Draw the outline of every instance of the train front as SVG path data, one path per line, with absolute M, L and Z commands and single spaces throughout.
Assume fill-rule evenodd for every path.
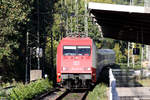
M 96 70 L 94 66 L 93 68 L 93 63 L 92 63 L 94 58 L 93 57 L 93 48 L 92 50 L 93 45 L 93 41 L 89 38 L 67 38 L 69 37 L 62 39 L 57 49 L 57 83 L 58 83 L 63 86 L 67 88 L 86 88 L 92 86 L 90 85 L 96 81 Z

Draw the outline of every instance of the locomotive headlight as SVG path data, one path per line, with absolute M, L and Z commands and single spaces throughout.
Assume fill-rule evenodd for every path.
M 63 71 L 67 71 L 68 69 L 68 67 L 62 67 L 61 70 Z
M 64 71 L 68 68 L 65 67 L 63 67 L 63 71 Z
M 84 70 L 87 71 L 91 71 L 91 67 L 85 67 Z
M 58 73 L 58 77 L 59 76 L 62 74 Z
M 58 79 L 61 79 L 61 75 L 62 74 L 58 73 L 57 74 Z
M 88 66 L 87 70 L 91 70 L 90 66 L 89 68 Z

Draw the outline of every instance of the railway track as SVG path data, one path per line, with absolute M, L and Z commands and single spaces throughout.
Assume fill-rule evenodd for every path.
M 51 90 L 44 93 L 33 98 L 32 100 L 50 100 L 48 99 L 50 95 L 56 92 L 59 92 L 61 90 L 59 89 L 54 88 L 52 89 Z
M 7 94 L 8 95 L 10 91 L 10 90 L 16 87 L 17 86 L 7 86 L 9 87 L 1 88 L 0 86 L 0 100 L 8 100 Z
M 86 96 L 88 95 L 88 90 L 75 90 L 71 91 L 67 90 L 65 92 L 55 99 L 58 100 L 64 100 L 62 99 L 67 100 L 86 100 Z
M 5 91 L 6 93 L 11 89 L 15 88 L 17 86 L 7 86 L 9 87 L 1 88 L 0 87 L 0 91 Z
M 69 90 L 65 90 L 64 93 L 63 93 L 59 96 L 55 99 L 57 100 L 61 100 L 69 94 L 71 92 Z
M 86 98 L 88 94 L 88 90 L 72 90 L 72 91 L 64 89 L 59 89 L 59 90 L 51 92 L 52 93 L 47 93 L 46 95 L 42 97 L 37 99 L 37 98 L 34 100 L 86 100 Z
M 11 89 L 17 86 L 7 86 L 9 87 L 1 88 L 0 90 L 6 90 Z
M 122 96 L 121 95 L 120 100 L 150 100 L 150 96 Z

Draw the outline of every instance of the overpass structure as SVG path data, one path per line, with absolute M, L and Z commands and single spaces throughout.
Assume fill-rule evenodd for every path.
M 104 38 L 105 37 L 122 40 L 133 42 L 135 42 L 145 44 L 150 44 L 150 8 L 148 7 L 137 6 L 125 5 L 112 4 L 100 3 L 89 2 L 88 6 L 88 10 L 89 8 L 91 14 L 93 15 L 96 20 L 96 21 L 101 27 Z

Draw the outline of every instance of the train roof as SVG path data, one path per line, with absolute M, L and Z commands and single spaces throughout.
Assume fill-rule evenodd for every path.
M 85 38 L 79 37 L 66 37 L 61 40 L 93 40 L 89 37 L 83 37 Z
M 98 49 L 98 53 L 103 54 L 115 54 L 115 51 L 111 49 Z
M 59 42 L 63 45 L 92 45 L 92 39 L 88 37 L 84 38 L 79 37 L 77 38 L 70 37 L 66 37 L 64 38 Z

